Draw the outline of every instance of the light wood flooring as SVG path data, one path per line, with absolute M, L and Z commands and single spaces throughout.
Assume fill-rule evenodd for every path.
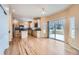
M 4 55 L 78 55 L 79 53 L 79 51 L 76 50 L 69 46 L 63 42 L 62 42 L 56 40 L 44 38 L 40 38 L 28 37 L 29 38 L 22 39 L 16 38 L 12 40 L 14 41 L 10 42 L 10 45 L 8 49 L 6 49 L 4 53 L 6 54 Z

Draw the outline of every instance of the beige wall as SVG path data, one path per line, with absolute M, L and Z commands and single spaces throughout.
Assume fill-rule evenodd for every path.
M 78 45 L 79 41 L 79 38 L 78 40 L 79 36 L 78 29 L 79 15 L 79 5 L 71 5 L 68 9 L 61 11 L 53 15 L 49 16 L 47 16 L 47 21 L 56 19 L 57 18 L 64 17 L 65 16 L 66 17 L 65 24 L 65 33 L 64 31 L 65 35 L 65 42 L 72 46 L 73 47 L 77 49 L 79 49 L 79 43 Z M 75 40 L 72 40 L 69 34 L 69 28 L 70 30 L 69 24 L 70 26 L 70 21 L 69 21 L 71 16 L 75 16 L 76 27 L 75 31 L 76 29 L 76 35 L 77 33 L 76 38 Z
M 9 41 L 12 41 L 12 37 L 13 39 L 12 34 L 12 26 L 13 22 L 11 21 L 13 21 L 12 14 L 9 10 L 9 21 L 8 19 L 9 23 L 9 32 L 10 30 L 9 37 Z

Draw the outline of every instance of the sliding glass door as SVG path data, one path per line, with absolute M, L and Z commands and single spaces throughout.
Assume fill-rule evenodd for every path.
M 64 31 L 65 19 L 63 18 L 60 19 L 55 21 L 49 21 L 49 38 L 57 39 L 58 40 L 64 41 Z

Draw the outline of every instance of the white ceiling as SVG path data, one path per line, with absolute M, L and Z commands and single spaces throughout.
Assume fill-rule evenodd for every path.
M 46 14 L 46 16 L 53 14 L 67 8 L 71 5 L 67 4 L 11 4 L 10 7 L 11 5 L 11 10 L 15 10 L 14 16 L 16 17 L 25 18 L 39 17 L 42 16 L 42 8 L 45 8 Z

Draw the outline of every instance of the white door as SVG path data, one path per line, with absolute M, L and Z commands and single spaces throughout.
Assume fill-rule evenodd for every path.
M 9 47 L 9 41 L 8 28 L 8 16 L 4 14 L 4 13 L 1 7 L 0 8 L 0 55 L 4 54 L 5 49 Z

